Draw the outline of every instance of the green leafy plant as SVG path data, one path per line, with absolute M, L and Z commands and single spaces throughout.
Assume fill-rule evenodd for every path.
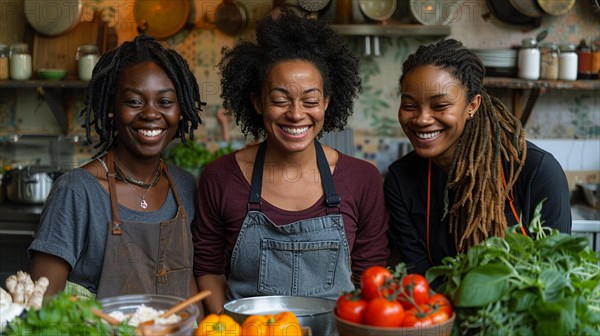
M 42 306 L 39 310 L 31 309 L 9 323 L 5 332 L 6 336 L 30 335 L 135 335 L 134 328 L 124 323 L 119 324 L 113 328 L 106 323 L 101 319 L 92 313 L 92 309 L 101 309 L 100 303 L 93 299 L 80 299 L 74 300 L 72 296 L 63 292 L 61 292 L 50 298 L 46 298 Z
M 508 230 L 505 238 L 491 237 L 480 244 L 472 247 L 465 253 L 460 253 L 455 257 L 446 257 L 440 266 L 433 267 L 425 274 L 430 281 L 442 276 L 446 281 L 437 289 L 453 301 L 457 315 L 456 331 L 460 334 L 481 335 L 600 335 L 600 252 L 594 252 L 585 237 L 568 235 L 546 227 L 542 227 L 540 203 L 536 208 L 536 213 L 529 227 L 534 238 L 519 234 L 514 226 Z
M 221 147 L 214 151 L 209 150 L 203 143 L 195 142 L 188 142 L 188 144 L 179 143 L 166 152 L 163 156 L 166 162 L 170 162 L 182 168 L 191 169 L 195 169 L 202 168 L 216 159 L 226 154 L 233 152 L 234 150 L 230 142 L 225 147 Z

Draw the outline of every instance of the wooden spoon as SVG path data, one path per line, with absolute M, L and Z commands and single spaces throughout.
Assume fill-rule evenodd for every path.
M 200 292 L 179 303 L 165 312 L 159 317 L 162 318 L 167 318 L 172 315 L 182 310 L 188 306 L 197 302 L 198 302 L 212 294 L 212 292 L 208 290 L 204 290 Z

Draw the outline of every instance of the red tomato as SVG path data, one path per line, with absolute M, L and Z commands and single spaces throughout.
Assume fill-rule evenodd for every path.
M 427 301 L 427 305 L 429 305 L 430 306 L 432 310 L 440 310 L 445 311 L 447 315 L 451 317 L 453 311 L 451 302 L 448 299 L 445 295 L 439 293 L 435 293 L 437 294 L 431 295 Z
M 382 327 L 397 327 L 401 326 L 404 319 L 405 312 L 401 304 L 397 301 L 388 299 L 381 297 L 377 297 L 368 302 L 363 317 L 364 324 Z
M 361 285 L 362 295 L 365 300 L 369 301 L 376 297 L 380 297 L 383 295 L 380 291 L 381 287 L 385 284 L 386 279 L 392 279 L 393 277 L 392 273 L 384 267 L 380 266 L 371 266 L 364 271 L 361 277 Z
M 427 303 L 427 301 L 430 295 L 430 287 L 428 282 L 426 278 L 419 274 L 408 274 L 402 278 L 403 293 L 400 297 L 400 301 L 405 309 L 411 309 L 416 306 Z
M 356 291 L 342 294 L 338 299 L 336 305 L 336 312 L 338 316 L 342 319 L 356 323 L 363 323 L 363 314 L 365 309 L 367 305 L 367 301 L 363 300 L 361 297 L 360 292 Z
M 402 324 L 403 327 L 422 327 L 440 324 L 448 320 L 451 317 L 443 310 L 433 310 L 430 306 L 426 304 L 422 304 L 417 307 L 414 307 L 406 311 L 404 320 Z

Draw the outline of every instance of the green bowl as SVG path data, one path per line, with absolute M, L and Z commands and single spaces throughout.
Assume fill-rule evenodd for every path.
M 58 69 L 42 68 L 38 70 L 38 74 L 40 78 L 47 80 L 61 80 L 65 77 L 67 73 L 67 69 Z

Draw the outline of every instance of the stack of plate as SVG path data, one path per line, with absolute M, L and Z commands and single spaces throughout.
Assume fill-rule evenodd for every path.
M 517 77 L 517 50 L 511 49 L 470 49 L 474 54 L 479 57 L 486 69 L 486 75 L 491 76 Z

